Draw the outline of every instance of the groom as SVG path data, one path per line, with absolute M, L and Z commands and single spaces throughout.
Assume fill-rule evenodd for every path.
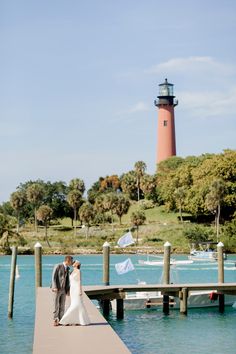
M 51 286 L 53 294 L 53 303 L 54 309 L 53 313 L 54 321 L 54 326 L 58 326 L 59 322 L 63 315 L 65 310 L 65 305 L 66 295 L 69 295 L 70 286 L 69 277 L 69 266 L 71 266 L 73 261 L 73 257 L 71 256 L 65 256 L 64 263 L 55 265 L 52 275 L 52 284 Z

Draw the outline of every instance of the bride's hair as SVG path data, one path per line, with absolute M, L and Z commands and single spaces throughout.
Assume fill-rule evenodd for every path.
M 74 260 L 73 263 L 73 267 L 76 262 L 77 264 L 77 269 L 80 269 L 81 264 L 78 260 Z

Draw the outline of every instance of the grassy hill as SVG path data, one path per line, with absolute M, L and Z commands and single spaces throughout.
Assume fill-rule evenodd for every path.
M 48 230 L 48 239 L 51 247 L 48 246 L 45 237 L 45 231 L 43 227 L 39 227 L 39 231 L 35 233 L 32 225 L 25 226 L 21 231 L 22 236 L 26 239 L 27 244 L 20 250 L 31 253 L 37 240 L 43 245 L 44 253 L 94 253 L 101 252 L 103 243 L 107 240 L 111 245 L 111 251 L 117 253 L 124 252 L 147 252 L 147 250 L 154 253 L 159 253 L 163 252 L 163 244 L 168 240 L 172 245 L 172 251 L 182 253 L 189 252 L 189 244 L 187 240 L 183 235 L 183 229 L 189 224 L 179 222 L 177 213 L 166 213 L 163 207 L 156 207 L 145 210 L 146 220 L 145 224 L 139 227 L 139 241 L 135 245 L 122 250 L 115 247 L 118 239 L 126 232 L 131 229 L 134 239 L 137 236 L 136 229 L 133 229 L 130 220 L 131 213 L 139 208 L 138 203 L 134 203 L 130 208 L 128 214 L 122 217 L 122 224 L 120 225 L 116 217 L 113 224 L 109 224 L 93 226 L 89 228 L 89 235 L 86 239 L 86 228 L 82 228 L 81 225 L 77 225 L 76 235 L 74 235 L 74 229 L 72 228 L 71 219 L 67 218 L 60 220 L 57 225 L 50 226 Z
M 45 235 L 45 227 L 39 226 L 37 234 L 32 224 L 25 225 L 20 230 L 20 234 L 25 240 L 25 245 L 18 248 L 19 253 L 29 254 L 34 252 L 34 244 L 39 241 L 43 245 L 44 254 L 66 254 L 101 253 L 104 242 L 107 241 L 111 244 L 111 252 L 118 253 L 138 253 L 163 253 L 163 246 L 166 241 L 170 242 L 172 246 L 172 252 L 177 253 L 189 253 L 190 247 L 189 242 L 184 233 L 190 229 L 193 231 L 197 228 L 198 233 L 197 238 L 207 232 L 209 239 L 215 239 L 214 225 L 198 225 L 192 222 L 185 222 L 181 223 L 178 218 L 178 213 L 170 212 L 166 212 L 163 206 L 151 208 L 144 210 L 146 217 L 145 223 L 139 227 L 138 242 L 137 241 L 137 229 L 132 226 L 130 219 L 132 212 L 140 209 L 140 203 L 135 202 L 131 206 L 128 214 L 122 217 L 122 223 L 120 224 L 118 218 L 115 217 L 113 223 L 109 223 L 90 226 L 87 238 L 87 227 L 83 227 L 78 221 L 75 234 L 71 219 L 65 218 L 51 224 L 48 230 L 48 236 L 46 240 Z M 130 229 L 136 242 L 135 245 L 122 249 L 117 246 L 117 242 L 120 237 Z M 231 241 L 222 238 L 221 239 L 224 243 L 226 252 L 236 252 L 236 247 Z

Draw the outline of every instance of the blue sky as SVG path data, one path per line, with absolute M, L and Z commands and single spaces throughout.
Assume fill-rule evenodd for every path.
M 236 126 L 235 122 L 236 92 L 236 49 L 235 44 L 236 22 L 236 4 L 235 0 L 175 1 L 101 0 L 97 1 L 65 0 L 0 0 L 0 166 L 0 202 L 8 200 L 10 195 L 21 182 L 38 179 L 69 182 L 74 177 L 82 178 L 88 188 L 101 176 L 126 172 L 132 169 L 136 160 L 146 161 L 149 173 L 155 173 L 157 112 L 153 102 L 158 94 L 158 84 L 163 82 L 166 77 L 173 84 L 179 104 L 175 110 L 177 147 L 177 156 L 199 155 L 206 152 L 218 153 L 228 148 L 235 149 Z

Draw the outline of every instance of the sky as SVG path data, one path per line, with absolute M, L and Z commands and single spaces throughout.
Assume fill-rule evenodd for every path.
M 221 153 L 225 149 L 235 149 L 236 135 L 235 110 L 236 104 L 236 2 L 232 0 L 167 1 L 151 0 L 49 0 L 0 0 L 0 195 L 0 202 L 7 201 L 19 184 L 30 180 L 61 181 L 67 183 L 74 178 L 84 179 L 87 189 L 102 176 L 127 172 L 133 169 L 135 162 L 142 160 L 147 164 L 147 172 L 151 174 L 156 170 L 157 120 L 157 109 L 153 103 L 158 95 L 159 86 L 165 79 L 174 84 L 174 91 L 179 103 L 175 110 L 177 155 L 183 157 L 191 155 L 199 156 L 204 153 Z

